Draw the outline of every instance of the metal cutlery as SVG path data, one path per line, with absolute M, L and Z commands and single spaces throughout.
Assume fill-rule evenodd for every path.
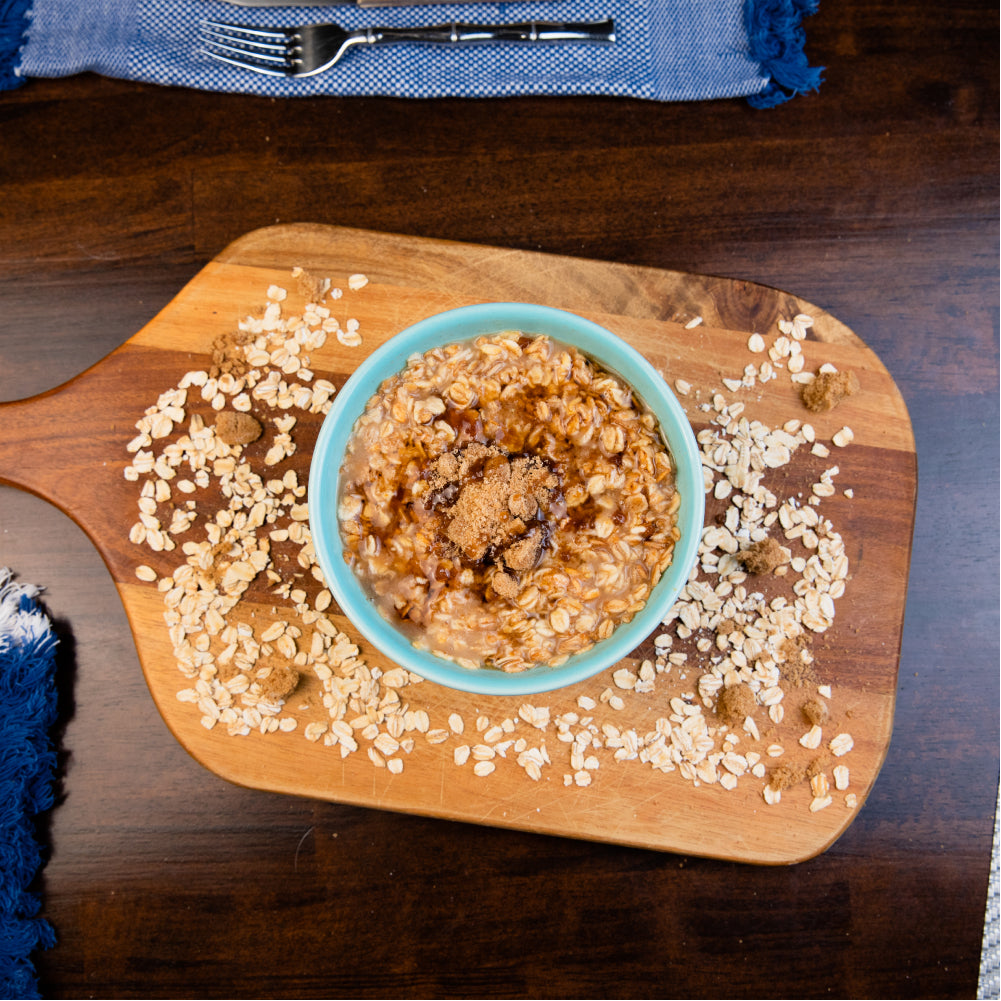
M 362 8 L 372 8 L 392 6 L 406 6 L 430 4 L 457 3 L 474 3 L 480 0 L 222 0 L 233 6 L 249 8 L 274 7 L 278 8 L 291 7 L 356 6 Z
M 494 25 L 451 23 L 422 27 L 371 27 L 348 31 L 335 24 L 320 24 L 286 28 L 274 27 L 261 28 L 203 19 L 199 26 L 201 52 L 212 59 L 254 72 L 271 76 L 306 77 L 321 73 L 338 63 L 352 48 L 369 45 L 400 43 L 425 43 L 451 45 L 494 43 L 550 44 L 555 42 L 610 43 L 615 41 L 614 21 L 610 19 L 596 22 L 528 22 Z

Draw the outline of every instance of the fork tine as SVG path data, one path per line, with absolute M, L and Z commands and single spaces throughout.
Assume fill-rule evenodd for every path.
M 202 51 L 208 55 L 216 56 L 223 60 L 228 60 L 242 64 L 274 69 L 279 72 L 284 73 L 288 71 L 288 60 L 284 54 L 263 53 L 214 42 L 207 40 Z
M 250 28 L 246 26 L 208 20 L 202 20 L 199 25 L 199 32 L 202 44 L 201 53 L 219 62 L 271 76 L 288 76 L 291 70 L 287 50 L 288 40 L 284 30 L 268 28 Z
M 266 42 L 260 42 L 236 38 L 225 34 L 216 33 L 210 30 L 202 30 L 201 39 L 203 43 L 226 51 L 235 54 L 245 54 L 254 55 L 264 59 L 275 58 L 284 61 L 287 50 L 285 45 Z
M 207 49 L 199 49 L 201 54 L 216 61 L 249 71 L 264 75 L 276 77 L 286 77 L 292 74 L 283 69 L 277 69 L 270 66 L 256 64 L 245 58 L 239 59 L 231 58 Z
M 283 44 L 288 40 L 289 30 L 280 28 L 268 27 L 253 27 L 227 22 L 221 22 L 203 18 L 199 23 L 199 27 L 203 32 L 210 31 L 215 35 L 225 37 L 232 40 L 258 40 L 263 43 Z

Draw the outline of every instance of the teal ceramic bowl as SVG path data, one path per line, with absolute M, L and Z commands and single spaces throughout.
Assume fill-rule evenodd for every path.
M 310 526 L 316 554 L 334 599 L 359 632 L 390 660 L 429 681 L 466 692 L 502 696 L 523 696 L 562 688 L 592 677 L 624 658 L 657 630 L 684 585 L 695 560 L 704 518 L 704 491 L 701 462 L 694 434 L 686 415 L 661 375 L 635 350 L 607 329 L 569 312 L 530 304 L 497 302 L 463 307 L 431 316 L 402 331 L 367 358 L 338 393 L 320 431 L 311 462 L 308 487 Z M 674 461 L 677 488 L 682 496 L 678 520 L 681 536 L 675 547 L 673 561 L 653 591 L 643 610 L 603 641 L 557 667 L 536 667 L 515 674 L 490 668 L 471 669 L 416 648 L 376 608 L 343 558 L 337 515 L 339 474 L 346 445 L 355 421 L 383 381 L 399 372 L 413 353 L 424 353 L 433 347 L 515 329 L 574 345 L 601 366 L 623 378 L 657 417 Z

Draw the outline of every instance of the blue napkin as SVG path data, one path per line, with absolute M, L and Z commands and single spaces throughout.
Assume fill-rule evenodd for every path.
M 324 8 L 239 8 L 214 0 L 0 0 L 0 89 L 15 87 L 32 77 L 58 77 L 86 71 L 157 84 L 273 96 L 376 95 L 418 98 L 535 95 L 607 95 L 666 101 L 745 97 L 757 107 L 767 107 L 819 86 L 821 69 L 809 67 L 804 51 L 803 16 L 815 12 L 819 0 L 517 0 L 501 3 L 444 4 L 362 9 L 350 4 Z M 256 25 L 292 25 L 332 19 L 345 28 L 434 24 L 452 21 L 498 23 L 530 20 L 569 21 L 599 20 L 614 17 L 618 41 L 611 45 L 564 43 L 551 45 L 493 44 L 462 47 L 400 44 L 355 51 L 334 69 L 316 77 L 297 79 L 267 77 L 215 63 L 198 52 L 196 27 L 202 17 Z
M 49 732 L 57 717 L 58 701 L 55 680 L 56 638 L 46 613 L 33 601 L 38 589 L 30 585 L 16 583 L 10 570 L 0 566 L 0 998 L 35 998 L 40 997 L 31 955 L 36 949 L 52 947 L 56 937 L 50 924 L 38 915 L 41 900 L 32 885 L 43 864 L 42 849 L 36 839 L 35 818 L 52 807 L 56 757 Z

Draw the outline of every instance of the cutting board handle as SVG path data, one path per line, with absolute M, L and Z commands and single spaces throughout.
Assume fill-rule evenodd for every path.
M 98 537 L 90 513 L 99 509 L 110 485 L 123 483 L 122 471 L 130 458 L 123 445 L 135 434 L 132 424 L 142 412 L 142 354 L 126 344 L 71 380 L 42 394 L 0 404 L 0 482 L 31 492 L 52 503 L 74 518 L 94 540 Z
M 78 438 L 72 440 L 66 429 L 73 416 L 66 406 L 65 386 L 50 392 L 21 400 L 0 404 L 0 482 L 33 492 L 47 499 L 54 499 L 59 492 L 59 483 L 67 474 L 67 465 L 73 461 L 73 448 L 82 444 Z

